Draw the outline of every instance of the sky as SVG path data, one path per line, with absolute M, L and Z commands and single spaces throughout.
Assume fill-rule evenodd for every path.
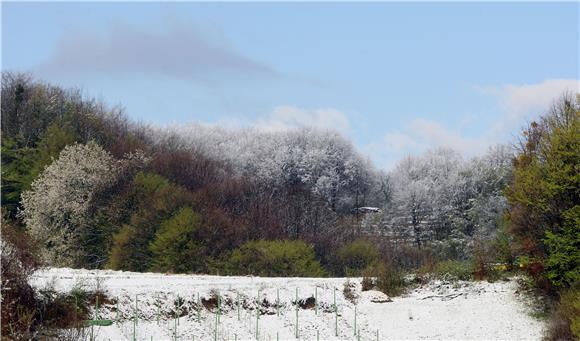
M 32 3 L 2 2 L 2 70 L 30 73 L 37 79 L 66 87 L 80 87 L 86 95 L 113 105 L 123 105 L 128 116 L 137 121 L 160 125 L 184 124 L 198 122 L 234 129 L 253 126 L 266 130 L 281 130 L 304 126 L 336 130 L 347 137 L 380 168 L 391 169 L 399 159 L 439 146 L 452 147 L 467 157 L 483 154 L 491 144 L 512 142 L 525 124 L 547 110 L 553 101 L 565 91 L 580 92 L 580 22 L 580 3 L 208 3 L 160 2 Z

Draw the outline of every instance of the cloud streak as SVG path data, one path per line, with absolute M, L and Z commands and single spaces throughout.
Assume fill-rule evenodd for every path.
M 273 131 L 281 131 L 296 128 L 313 128 L 321 130 L 334 130 L 346 136 L 350 134 L 351 126 L 347 115 L 340 111 L 332 108 L 315 109 L 311 110 L 292 106 L 280 106 L 275 108 L 271 114 L 266 117 L 260 118 L 255 122 L 254 127 L 262 130 Z
M 150 73 L 183 80 L 214 81 L 225 78 L 268 78 L 276 76 L 276 72 L 268 66 L 243 55 L 225 44 L 211 41 L 199 31 L 187 26 L 174 23 L 165 25 L 165 31 L 157 32 L 139 29 L 118 23 L 111 26 L 108 32 L 103 36 L 91 33 L 71 33 L 60 40 L 56 52 L 48 62 L 40 66 L 38 71 L 43 74 L 97 74 L 111 76 L 122 74 L 137 74 Z

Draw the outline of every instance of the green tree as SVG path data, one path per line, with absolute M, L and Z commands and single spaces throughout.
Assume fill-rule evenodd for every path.
M 198 272 L 204 269 L 205 246 L 199 242 L 196 233 L 200 226 L 201 220 L 198 214 L 188 207 L 184 207 L 179 210 L 170 218 L 162 222 L 161 227 L 157 232 L 154 241 L 150 244 L 149 249 L 153 253 L 152 264 L 152 270 L 159 271 L 166 271 L 175 273 Z
M 188 192 L 184 189 L 171 183 L 162 176 L 152 173 L 138 172 L 130 185 L 128 199 L 133 203 L 132 212 L 129 219 L 113 237 L 113 242 L 107 266 L 115 270 L 146 271 L 150 269 L 152 262 L 153 254 L 149 247 L 163 221 L 171 216 L 177 208 L 184 206 L 188 203 Z
M 77 139 L 76 135 L 68 128 L 60 126 L 58 122 L 51 124 L 38 142 L 35 147 L 26 146 L 20 138 L 2 137 L 2 206 L 7 210 L 7 214 L 12 217 L 16 214 L 23 191 L 29 190 L 32 183 L 49 164 L 58 157 L 60 153 L 66 146 L 74 143 Z
M 268 241 L 262 240 L 247 242 L 233 252 L 227 265 L 231 273 L 241 275 L 245 275 L 249 274 L 261 276 L 287 276 L 310 277 L 317 277 L 324 276 L 326 273 L 315 257 L 314 249 L 302 241 L 282 240 Z
M 529 270 L 539 284 L 548 287 L 548 282 L 556 286 L 570 286 L 579 279 L 580 213 L 580 105 L 571 95 L 565 95 L 562 99 L 555 103 L 549 113 L 541 118 L 539 122 L 532 122 L 523 135 L 519 153 L 514 161 L 514 178 L 507 191 L 510 208 L 511 230 L 519 246 L 519 251 L 530 258 Z

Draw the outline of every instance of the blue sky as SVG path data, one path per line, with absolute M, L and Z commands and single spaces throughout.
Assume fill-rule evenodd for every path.
M 347 136 L 380 167 L 390 168 L 403 156 L 437 146 L 450 146 L 469 156 L 484 152 L 490 144 L 511 141 L 523 125 L 547 107 L 555 96 L 566 90 L 579 91 L 579 3 L 293 3 L 10 3 L 2 2 L 2 70 L 31 72 L 36 78 L 67 87 L 81 87 L 85 93 L 113 105 L 122 104 L 131 118 L 161 125 L 192 122 L 203 122 L 227 127 L 254 126 L 272 130 L 300 126 L 336 129 Z

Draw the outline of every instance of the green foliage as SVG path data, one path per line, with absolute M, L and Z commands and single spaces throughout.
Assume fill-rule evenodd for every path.
M 577 285 L 577 287 L 566 290 L 561 294 L 560 302 L 562 311 L 564 316 L 569 320 L 570 329 L 575 339 L 580 339 L 580 289 Z
M 233 252 L 226 266 L 232 274 L 251 274 L 261 276 L 286 276 L 309 277 L 319 277 L 327 275 L 324 270 L 315 258 L 315 254 L 313 248 L 302 241 L 280 240 L 270 241 L 261 240 L 247 242 Z
M 32 182 L 37 178 L 44 168 L 52 162 L 66 146 L 72 144 L 76 141 L 76 137 L 73 132 L 55 122 L 50 125 L 35 147 L 30 147 L 23 144 L 20 138 L 2 137 L 2 206 L 6 208 L 10 216 L 14 216 L 18 207 L 22 192 L 29 189 Z
M 578 216 L 580 201 L 580 171 L 578 167 L 580 163 L 580 105 L 570 96 L 564 96 L 539 123 L 532 123 L 524 135 L 520 152 L 514 163 L 514 179 L 507 192 L 511 207 L 510 212 L 511 230 L 518 243 L 520 251 L 534 261 L 527 268 L 538 283 L 546 287 L 546 278 L 554 287 L 571 286 L 579 277 L 578 249 L 580 241 L 580 220 Z
M 361 271 L 377 262 L 380 258 L 379 253 L 375 245 L 370 241 L 359 239 L 345 245 L 338 250 L 336 255 L 337 263 L 336 270 L 339 275 L 356 276 L 360 275 Z
M 133 205 L 133 211 L 127 223 L 122 225 L 121 229 L 113 236 L 113 242 L 107 266 L 113 269 L 118 269 L 134 271 L 146 271 L 150 269 L 152 262 L 153 254 L 149 246 L 155 237 L 164 220 L 170 218 L 176 209 L 185 205 L 188 201 L 188 192 L 182 188 L 171 183 L 163 177 L 156 174 L 139 172 L 135 176 L 130 186 L 130 192 L 127 196 Z
M 473 274 L 475 270 L 473 262 L 469 261 L 453 260 L 447 260 L 436 263 L 431 272 L 431 273 L 435 278 L 449 280 L 470 280 L 473 278 Z
M 572 340 L 576 340 L 580 339 L 580 287 L 576 286 L 562 290 L 559 301 L 551 312 L 550 318 L 545 329 L 545 334 L 543 339 L 549 341 Z
M 382 262 L 377 264 L 375 268 L 376 278 L 376 285 L 379 290 L 390 296 L 398 296 L 404 293 L 407 284 L 405 280 L 405 273 L 399 268 L 394 265 L 389 263 L 384 263 Z
M 156 271 L 164 271 L 176 273 L 203 271 L 205 248 L 197 239 L 196 233 L 200 225 L 200 217 L 191 208 L 185 207 L 179 210 L 170 218 L 162 222 L 161 227 L 157 232 L 154 241 L 150 244 L 149 248 L 153 254 L 152 263 L 152 269 Z
M 493 260 L 494 262 L 506 265 L 507 269 L 511 269 L 515 261 L 515 256 L 512 249 L 512 238 L 507 228 L 509 223 L 508 221 L 504 219 L 495 237 L 492 241 L 492 250 L 494 255 Z
M 18 142 L 15 138 L 2 137 L 1 153 L 2 157 L 1 182 L 1 201 L 2 207 L 8 216 L 15 217 L 19 204 L 22 190 L 30 185 L 29 178 L 30 171 L 33 167 L 34 159 L 36 152 L 35 148 L 24 147 L 20 147 Z
M 546 237 L 544 241 L 548 249 L 548 256 L 546 263 L 547 276 L 550 281 L 558 286 L 569 286 L 575 283 L 580 283 L 580 204 L 564 213 L 564 225 L 558 232 L 546 231 Z
M 113 237 L 113 244 L 106 267 L 116 270 L 133 270 L 144 269 L 147 265 L 147 259 L 148 255 L 141 252 L 139 252 L 142 248 L 141 244 L 143 243 L 136 228 L 130 225 L 123 225 L 120 231 L 117 232 Z

